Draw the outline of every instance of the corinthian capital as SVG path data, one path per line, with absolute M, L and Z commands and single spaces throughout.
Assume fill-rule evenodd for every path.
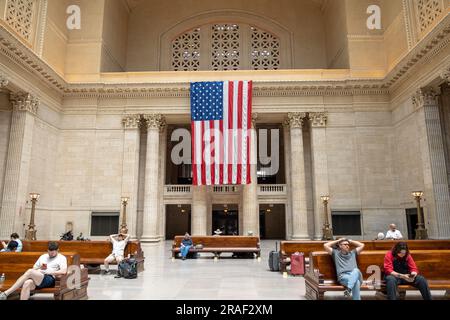
M 138 115 L 130 115 L 123 118 L 122 123 L 125 129 L 137 129 L 139 128 L 140 120 L 140 116 Z
M 412 100 L 415 109 L 417 109 L 425 106 L 436 105 L 438 104 L 438 98 L 437 100 L 439 93 L 433 88 L 423 88 L 421 89 L 420 89 L 413 95 Z
M 1 89 L 7 86 L 9 83 L 8 79 L 2 74 L 0 74 L 0 89 Z
M 18 93 L 14 93 L 10 95 L 10 100 L 12 104 L 13 108 L 13 110 L 22 111 L 27 111 L 35 115 L 37 114 L 39 103 L 40 103 L 38 98 L 29 93 L 25 93 L 22 92 Z
M 288 113 L 288 119 L 287 119 L 289 127 L 292 128 L 302 128 L 303 126 L 304 121 L 306 117 L 306 113 L 302 113 Z
M 328 118 L 328 114 L 325 112 L 312 112 L 314 113 L 309 113 L 309 114 L 311 121 L 312 127 L 326 127 Z
M 161 132 L 164 128 L 166 123 L 164 117 L 160 114 L 145 114 L 147 115 L 143 115 L 143 116 L 146 121 L 148 129 L 157 129 Z
M 258 118 L 258 113 L 252 113 L 251 118 L 251 122 L 252 128 L 256 128 L 256 122 Z
M 446 68 L 441 74 L 441 78 L 442 78 L 446 81 L 449 86 L 450 86 L 450 67 Z

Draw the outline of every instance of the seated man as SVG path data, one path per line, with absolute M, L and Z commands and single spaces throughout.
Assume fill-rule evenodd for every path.
M 67 260 L 65 256 L 59 254 L 58 249 L 59 249 L 58 244 L 54 242 L 50 242 L 48 245 L 48 253 L 41 255 L 35 264 L 32 269 L 27 270 L 15 283 L 14 285 L 4 292 L 0 292 L 0 300 L 6 300 L 9 295 L 17 290 L 17 289 L 22 288 L 20 296 L 20 300 L 28 300 L 30 296 L 30 291 L 37 289 L 50 288 L 55 286 L 55 276 L 60 275 L 65 275 L 67 272 Z
M 406 242 L 399 242 L 391 249 L 393 250 L 387 252 L 384 259 L 384 270 L 386 283 L 387 295 L 389 300 L 397 300 L 397 291 L 398 285 L 405 284 L 411 285 L 419 289 L 424 300 L 430 300 L 432 299 L 430 290 L 426 279 L 422 276 L 418 275 L 419 271 L 410 253 Z
M 10 241 L 5 249 L 0 250 L 0 252 L 17 252 L 18 243 L 15 241 Z
M 396 225 L 394 224 L 390 224 L 389 226 L 389 230 L 387 231 L 385 239 L 386 238 L 388 241 L 389 239 L 394 240 L 398 240 L 403 239 L 403 237 L 400 231 L 396 229 Z
M 22 252 L 22 250 L 23 246 L 19 236 L 17 233 L 14 233 L 10 235 L 10 239 L 11 241 L 15 241 L 18 245 L 16 251 L 17 252 Z M 2 245 L 5 250 L 7 246 L 8 245 L 4 242 L 2 242 Z
M 360 287 L 362 284 L 362 276 L 360 271 L 357 266 L 356 255 L 360 253 L 364 248 L 364 244 L 356 241 L 348 240 L 343 238 L 323 244 L 324 248 L 332 257 L 335 265 L 338 282 L 342 284 L 346 289 L 344 293 L 346 297 L 352 295 L 352 300 L 361 300 L 360 293 Z M 356 248 L 350 252 L 350 244 L 354 244 Z M 333 248 L 337 243 L 338 249 Z
M 109 264 L 115 261 L 116 261 L 118 265 L 124 258 L 124 251 L 128 241 L 129 241 L 130 236 L 127 234 L 113 234 L 115 235 L 110 235 L 110 239 L 113 245 L 113 249 L 111 254 L 104 260 L 105 270 L 105 274 L 110 274 L 109 268 Z

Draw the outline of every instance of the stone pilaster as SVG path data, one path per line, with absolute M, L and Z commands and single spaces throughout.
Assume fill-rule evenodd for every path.
M 157 242 L 161 240 L 158 234 L 158 227 L 159 199 L 158 191 L 159 177 L 159 156 L 160 132 L 161 128 L 164 123 L 164 119 L 161 114 L 152 114 L 143 116 L 146 121 L 147 129 L 147 144 L 146 159 L 145 182 L 145 187 L 143 227 L 143 234 L 141 240 L 144 242 Z
M 140 134 L 139 127 L 140 118 L 139 115 L 130 115 L 123 118 L 124 136 L 122 180 L 122 196 L 126 196 L 130 198 L 127 207 L 127 224 L 131 238 L 136 238 L 137 233 L 136 229 L 137 221 L 138 191 L 139 171 Z
M 425 227 L 429 229 L 429 238 L 444 239 L 450 238 L 450 198 L 448 182 L 442 129 L 438 101 L 438 92 L 432 89 L 421 89 L 413 96 L 413 103 L 416 109 L 419 137 L 420 150 L 422 158 L 424 181 L 425 214 Z
M 252 232 L 252 234 L 256 236 L 260 234 L 259 225 L 259 212 L 258 193 L 257 170 L 257 140 L 256 125 L 257 115 L 255 112 L 252 116 L 252 128 L 250 135 L 250 161 L 251 165 L 250 168 L 251 179 L 251 183 L 243 186 L 242 198 L 243 208 L 243 222 L 242 235 L 247 235 L 248 232 Z
M 22 224 L 25 223 L 25 206 L 28 199 L 28 182 L 30 166 L 35 116 L 38 110 L 39 100 L 33 96 L 27 93 L 19 93 L 15 94 L 11 94 L 10 98 L 13 108 L 9 142 L 8 147 L 5 174 L 5 178 L 0 216 L 0 237 L 4 239 L 9 237 L 12 232 L 19 232 L 22 228 Z
M 306 192 L 305 169 L 303 139 L 303 133 L 302 131 L 303 125 L 306 115 L 305 113 L 289 113 L 288 117 L 290 128 L 291 152 L 291 190 L 292 188 L 291 198 L 293 217 L 293 232 L 292 239 L 309 239 L 308 230 L 307 203 Z
M 164 121 L 160 127 L 160 137 L 159 150 L 160 148 L 159 155 L 159 172 L 158 195 L 159 210 L 158 215 L 158 234 L 160 235 L 161 239 L 165 239 L 165 223 L 166 213 L 164 201 L 164 190 L 166 170 L 166 165 L 167 143 L 167 127 Z
M 208 197 L 207 186 L 192 186 L 192 196 L 191 233 L 194 235 L 207 235 L 207 224 L 208 206 L 209 208 L 208 201 Z
M 312 158 L 314 182 L 313 186 L 314 190 L 314 222 L 315 228 L 314 237 L 317 241 L 322 238 L 322 229 L 324 222 L 323 204 L 321 198 L 321 196 L 329 195 L 328 171 L 327 156 L 326 128 L 328 116 L 325 112 L 309 113 L 311 121 L 311 138 Z
M 290 137 L 290 129 L 289 120 L 285 120 L 283 123 L 284 147 L 285 171 L 285 180 L 287 188 L 287 198 L 288 200 L 285 206 L 286 226 L 286 238 L 291 239 L 293 234 L 293 230 L 292 223 L 293 219 L 292 214 L 292 205 L 291 201 L 292 197 L 291 182 L 291 153 L 290 144 L 291 146 Z

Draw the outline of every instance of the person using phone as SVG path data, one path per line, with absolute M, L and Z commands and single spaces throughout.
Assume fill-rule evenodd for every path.
M 419 274 L 419 271 L 410 253 L 406 242 L 399 242 L 391 249 L 393 250 L 387 252 L 384 259 L 384 268 L 387 291 L 388 300 L 397 300 L 397 291 L 398 285 L 407 284 L 411 285 L 419 289 L 424 300 L 431 300 L 432 298 L 430 290 L 426 278 Z
M 55 242 L 49 242 L 48 246 L 48 250 L 46 254 L 41 255 L 34 265 L 32 269 L 27 270 L 15 283 L 14 285 L 4 292 L 0 292 L 0 300 L 6 300 L 9 295 L 21 287 L 20 300 L 28 300 L 30 296 L 30 292 L 36 289 L 50 288 L 55 286 L 55 276 L 60 275 L 65 275 L 67 272 L 67 260 L 65 256 L 59 253 L 59 245 Z

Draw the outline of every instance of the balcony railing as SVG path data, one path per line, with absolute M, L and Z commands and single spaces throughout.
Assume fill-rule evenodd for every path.
M 192 191 L 192 186 L 190 185 L 165 185 L 164 190 L 164 195 L 167 196 L 187 196 L 191 195 Z
M 282 196 L 287 196 L 287 189 L 286 185 L 282 184 L 279 184 L 275 185 L 258 185 L 258 195 L 265 196 L 263 195 Z
M 226 185 L 224 186 L 213 186 L 213 191 L 214 193 L 227 194 L 233 194 L 241 192 L 239 186 L 232 186 Z

